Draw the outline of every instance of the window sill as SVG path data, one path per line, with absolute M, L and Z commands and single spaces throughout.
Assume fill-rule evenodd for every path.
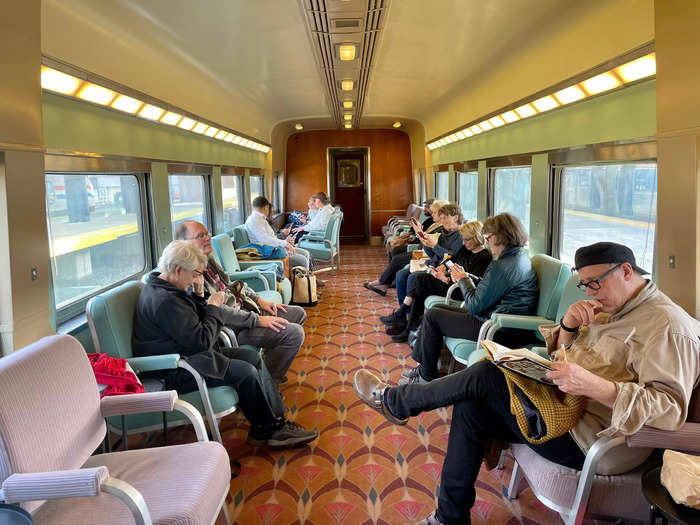
M 83 313 L 78 315 L 59 324 L 57 328 L 57 334 L 66 334 L 70 335 L 76 332 L 80 331 L 81 328 L 87 327 L 87 318 L 85 313 Z

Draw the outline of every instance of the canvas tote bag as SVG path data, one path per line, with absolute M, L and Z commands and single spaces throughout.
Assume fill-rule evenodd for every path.
M 302 266 L 296 266 L 291 269 L 291 275 L 292 293 L 291 304 L 303 306 L 315 306 L 318 302 L 318 298 L 316 284 L 316 277 Z

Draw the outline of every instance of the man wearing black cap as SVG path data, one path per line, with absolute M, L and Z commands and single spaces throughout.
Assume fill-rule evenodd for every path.
M 568 433 L 539 445 L 528 445 L 540 455 L 556 463 L 580 470 L 588 450 L 598 437 L 635 434 L 644 424 L 664 430 L 674 430 L 684 423 L 691 394 L 700 376 L 700 324 L 660 291 L 653 282 L 642 277 L 649 272 L 638 267 L 631 249 L 615 243 L 603 242 L 577 249 L 575 260 L 581 287 L 590 298 L 573 303 L 557 325 L 540 327 L 553 361 L 549 376 L 561 391 L 589 398 L 584 413 Z M 428 383 L 390 387 L 366 370 L 357 371 L 354 381 L 355 391 L 362 400 L 395 424 L 406 424 L 408 417 L 443 406 L 454 405 L 448 447 L 443 467 L 437 510 L 421 522 L 427 524 L 469 523 L 469 510 L 475 499 L 474 486 L 484 454 L 484 443 L 491 440 L 527 443 L 510 409 L 510 395 L 502 372 L 489 361 L 481 361 L 462 371 Z M 609 474 L 625 472 L 642 463 L 650 453 L 649 449 L 619 447 L 599 463 L 598 473 Z

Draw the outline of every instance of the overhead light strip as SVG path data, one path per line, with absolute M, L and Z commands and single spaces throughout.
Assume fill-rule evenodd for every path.
M 431 151 L 451 143 L 467 139 L 472 136 L 534 116 L 568 104 L 589 98 L 619 88 L 636 81 L 653 77 L 656 73 L 655 53 L 653 52 L 628 62 L 564 88 L 554 91 L 550 94 L 539 95 L 532 100 L 517 107 L 492 116 L 457 132 L 452 132 L 436 139 L 426 145 Z
M 212 126 L 206 123 L 187 116 L 183 116 L 180 110 L 168 110 L 165 104 L 158 105 L 121 93 L 111 85 L 106 87 L 94 82 L 92 78 L 88 80 L 42 65 L 41 70 L 41 85 L 44 90 L 79 100 L 92 103 L 138 117 L 169 126 L 176 126 L 181 129 L 206 136 L 213 139 L 267 153 L 272 149 L 268 146 L 239 136 L 232 131 L 222 128 Z

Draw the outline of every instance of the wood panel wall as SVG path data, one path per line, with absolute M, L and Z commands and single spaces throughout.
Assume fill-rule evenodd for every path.
M 336 147 L 369 147 L 370 165 L 371 226 L 370 230 L 372 235 L 381 235 L 381 226 L 386 223 L 386 218 L 399 213 L 385 210 L 404 210 L 413 199 L 411 152 L 409 137 L 404 132 L 397 130 L 376 129 L 343 131 L 335 130 L 322 130 L 297 133 L 290 136 L 287 143 L 285 201 L 287 209 L 305 209 L 309 196 L 319 191 L 328 191 L 327 178 L 327 148 Z

